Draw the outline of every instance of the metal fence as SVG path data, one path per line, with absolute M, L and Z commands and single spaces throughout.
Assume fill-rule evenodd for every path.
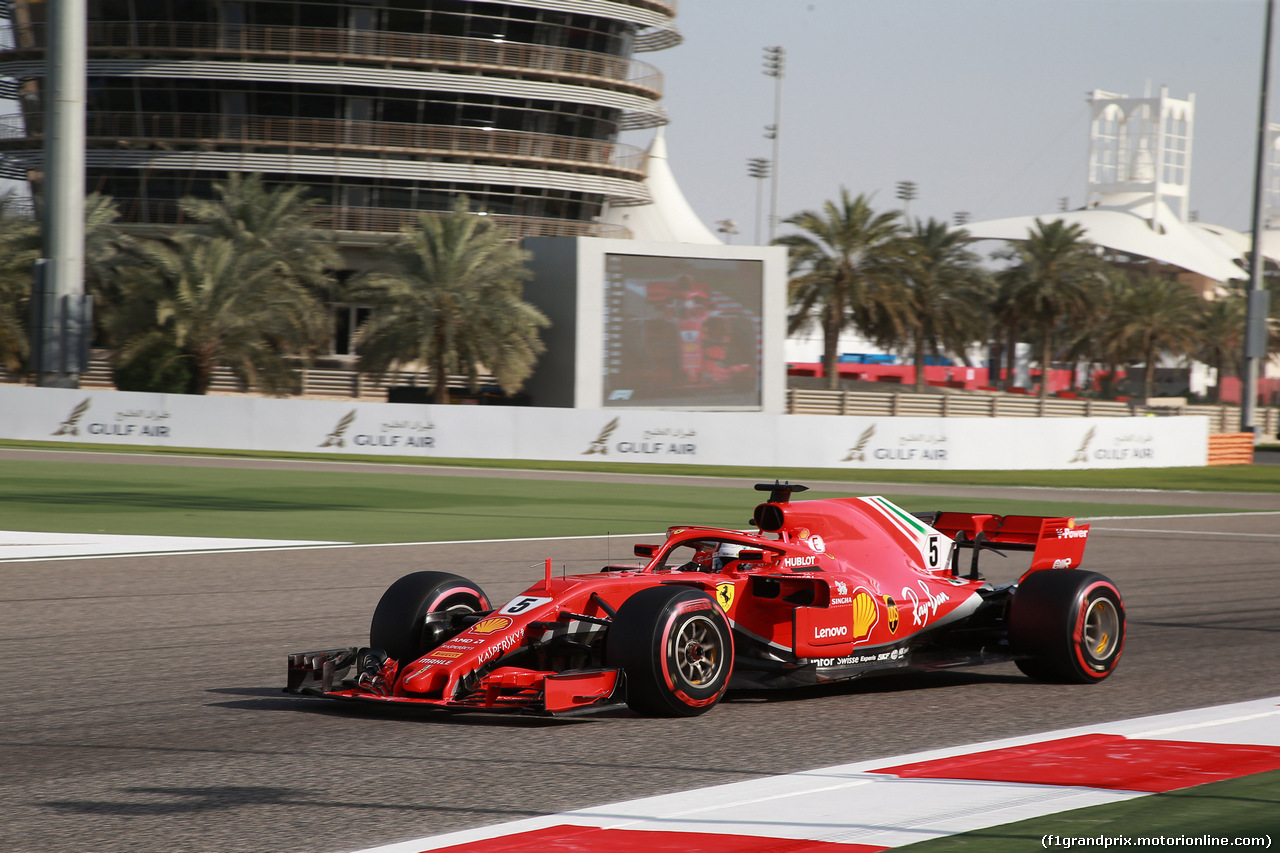
M 393 387 L 430 385 L 429 373 L 394 372 L 375 378 L 351 369 L 306 367 L 300 370 L 300 396 L 319 398 L 347 398 L 363 401 L 387 401 L 387 391 Z M 88 369 L 80 375 L 81 388 L 115 389 L 110 363 L 106 358 L 99 355 L 91 359 Z M 212 393 L 229 394 L 250 393 L 230 369 L 222 366 L 215 368 L 210 389 Z M 469 384 L 465 376 L 449 377 L 449 388 L 456 393 L 469 391 Z M 0 384 L 20 384 L 23 379 L 0 368 Z M 480 386 L 491 386 L 496 383 L 490 374 L 481 373 Z
M 293 150 L 367 150 L 386 156 L 406 151 L 422 157 L 457 157 L 522 164 L 526 167 L 580 169 L 642 181 L 644 152 L 631 145 L 538 133 L 418 124 L 281 117 L 172 113 L 152 114 L 97 111 L 86 118 L 86 137 L 122 148 L 156 148 L 161 140 L 211 151 L 227 146 L 270 146 Z M 44 136 L 44 113 L 0 116 L 0 145 L 20 141 L 36 144 Z
M 1240 411 L 1237 405 L 1174 405 L 1162 400 L 1161 404 L 1149 406 L 1142 402 L 1121 402 L 1084 399 L 1041 398 L 1008 394 L 922 394 L 903 392 L 834 391 L 789 389 L 787 395 L 787 413 L 881 417 L 909 416 L 917 417 L 1102 417 L 1189 415 L 1210 417 L 1210 432 L 1229 433 L 1239 431 Z M 1260 408 L 1257 412 L 1257 429 L 1262 433 L 1275 434 L 1280 427 L 1280 408 Z
M 786 414 L 879 417 L 955 417 L 988 418 L 1176 416 L 1209 417 L 1210 433 L 1234 433 L 1240 430 L 1240 408 L 1232 405 L 1174 405 L 1166 398 L 1154 403 L 1051 398 L 1042 400 L 1037 397 L 1008 394 L 921 394 L 905 392 L 834 391 L 789 389 L 786 398 Z M 389 387 L 430 385 L 427 373 L 395 372 L 376 379 L 352 369 L 307 367 L 300 371 L 300 396 L 342 398 L 369 401 L 386 401 Z M 81 378 L 82 388 L 114 388 L 110 365 L 102 352 L 98 352 Z M 220 393 L 249 393 L 228 368 L 215 368 L 211 390 Z M 1274 435 L 1280 430 L 1280 408 L 1258 408 L 1256 427 L 1261 434 Z M 450 376 L 449 385 L 454 392 L 465 392 L 469 386 L 465 376 Z M 0 383 L 17 383 L 23 380 L 0 369 Z M 481 386 L 495 385 L 491 375 L 481 374 Z
M 654 100 L 661 98 L 664 78 L 654 66 L 640 61 L 592 51 L 491 39 L 367 30 L 220 24 L 164 21 L 90 21 L 87 30 L 87 46 L 91 56 L 145 50 L 149 56 L 164 55 L 223 57 L 245 60 L 285 56 L 292 61 L 321 60 L 389 67 L 393 66 L 461 68 L 469 72 L 516 73 L 531 79 L 544 79 L 629 91 Z M 45 24 L 25 24 L 15 28 L 15 52 L 40 50 L 47 44 Z

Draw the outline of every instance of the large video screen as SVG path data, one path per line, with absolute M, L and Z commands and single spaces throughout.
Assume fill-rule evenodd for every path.
M 649 406 L 755 408 L 761 407 L 761 322 L 764 263 L 753 260 L 723 260 L 615 254 L 605 254 L 605 294 L 603 406 L 608 407 Z

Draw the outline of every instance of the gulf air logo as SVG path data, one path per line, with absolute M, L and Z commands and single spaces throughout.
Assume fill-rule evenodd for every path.
M 491 634 L 505 629 L 511 625 L 513 621 L 508 617 L 500 616 L 483 619 L 472 626 L 472 632 L 482 634 Z

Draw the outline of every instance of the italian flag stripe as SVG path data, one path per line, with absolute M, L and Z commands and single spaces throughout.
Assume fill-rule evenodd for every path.
M 914 534 L 913 538 L 925 535 L 927 530 L 924 524 L 918 519 L 882 497 L 876 496 L 868 499 L 902 527 L 906 528 L 909 533 Z

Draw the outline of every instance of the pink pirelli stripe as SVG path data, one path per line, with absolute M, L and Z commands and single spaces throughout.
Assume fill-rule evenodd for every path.
M 1267 699 L 1090 726 L 855 763 L 612 804 L 389 844 L 359 853 L 664 853 L 869 853 L 941 837 L 1280 768 L 1280 696 Z

